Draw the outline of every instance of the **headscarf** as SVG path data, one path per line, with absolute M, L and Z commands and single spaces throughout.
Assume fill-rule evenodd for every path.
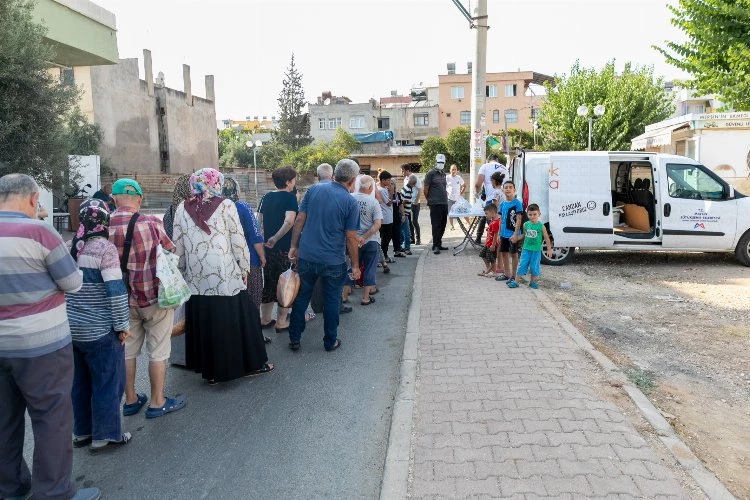
M 185 174 L 180 176 L 176 179 L 173 193 L 172 202 L 172 206 L 176 209 L 179 204 L 188 199 L 191 195 L 191 184 L 190 186 L 191 174 Z
M 229 177 L 225 177 L 222 189 L 222 196 L 235 202 L 239 200 L 239 188 L 237 182 L 233 178 Z
M 212 168 L 205 168 L 197 171 L 190 176 L 191 198 L 185 201 L 184 205 L 185 209 L 195 224 L 208 234 L 211 234 L 207 221 L 213 214 L 222 202 L 221 193 L 224 177 L 220 172 Z
M 80 224 L 71 244 L 71 256 L 76 260 L 79 253 L 84 247 L 86 241 L 93 237 L 100 237 L 109 238 L 109 232 L 110 214 L 108 205 L 105 201 L 93 198 L 90 198 L 81 203 L 79 211 L 79 218 Z

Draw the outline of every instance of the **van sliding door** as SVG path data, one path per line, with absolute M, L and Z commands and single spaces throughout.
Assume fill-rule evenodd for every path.
M 612 247 L 614 239 L 611 206 L 612 202 L 610 172 L 610 162 L 608 153 L 554 153 L 550 155 L 549 182 L 549 223 L 556 247 Z

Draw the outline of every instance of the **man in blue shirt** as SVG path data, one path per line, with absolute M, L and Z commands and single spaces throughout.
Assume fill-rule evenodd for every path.
M 299 349 L 301 337 L 305 327 L 305 311 L 310 301 L 315 281 L 320 277 L 323 285 L 324 303 L 324 346 L 327 351 L 333 351 L 342 344 L 337 335 L 341 289 L 347 271 L 346 256 L 347 249 L 352 262 L 358 262 L 358 235 L 360 217 L 358 204 L 350 194 L 360 169 L 353 160 L 343 159 L 338 162 L 334 171 L 334 182 L 321 183 L 308 190 L 300 205 L 293 231 L 289 259 L 296 262 L 300 280 L 300 288 L 292 308 L 289 330 L 290 348 L 295 351 Z M 358 266 L 353 266 L 351 279 L 359 279 L 360 271 Z

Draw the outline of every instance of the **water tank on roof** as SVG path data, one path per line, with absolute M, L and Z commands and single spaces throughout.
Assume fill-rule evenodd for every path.
M 422 101 L 427 100 L 427 93 L 425 88 L 421 86 L 413 86 L 410 92 L 411 100 L 414 101 Z

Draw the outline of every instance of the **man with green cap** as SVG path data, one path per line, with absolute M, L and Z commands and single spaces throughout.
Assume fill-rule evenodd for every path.
M 165 232 L 161 220 L 156 217 L 138 213 L 143 197 L 140 185 L 133 179 L 121 178 L 112 185 L 112 194 L 117 208 L 110 220 L 110 240 L 117 246 L 122 270 L 129 294 L 129 305 L 130 335 L 125 342 L 125 369 L 126 373 L 124 415 L 133 415 L 139 412 L 148 400 L 147 395 L 135 393 L 136 360 L 145 341 L 149 355 L 149 374 L 151 389 L 151 400 L 145 414 L 147 418 L 155 418 L 185 407 L 185 400 L 180 397 L 164 397 L 164 384 L 167 360 L 171 352 L 171 332 L 173 324 L 173 310 L 158 308 L 158 279 L 156 275 L 157 248 L 160 243 L 166 251 L 174 251 L 174 245 Z

